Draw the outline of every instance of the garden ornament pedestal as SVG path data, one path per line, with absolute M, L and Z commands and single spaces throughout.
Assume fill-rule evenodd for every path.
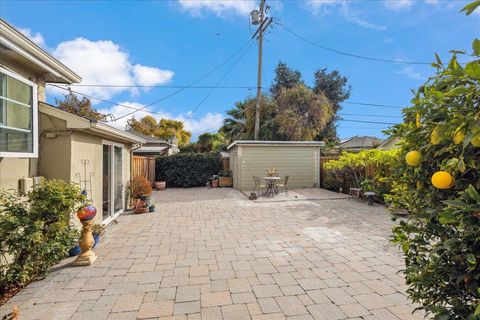
M 76 259 L 72 264 L 74 266 L 89 266 L 97 259 L 96 255 L 91 249 L 94 243 L 94 239 L 92 233 L 93 219 L 96 214 L 96 208 L 90 205 L 77 211 L 77 215 L 79 218 L 83 226 L 79 242 L 79 245 L 81 249 L 81 252 Z

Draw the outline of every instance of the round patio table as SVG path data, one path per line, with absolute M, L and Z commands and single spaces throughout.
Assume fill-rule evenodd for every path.
M 264 195 L 269 196 L 274 196 L 279 193 L 276 187 L 276 183 L 282 178 L 278 177 L 264 177 L 266 188 L 266 192 L 265 190 Z

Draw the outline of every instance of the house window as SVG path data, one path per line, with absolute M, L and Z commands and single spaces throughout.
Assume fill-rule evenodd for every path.
M 38 153 L 38 136 L 37 132 L 38 128 L 37 88 L 36 84 L 10 71 L 0 67 L 0 157 L 36 157 Z

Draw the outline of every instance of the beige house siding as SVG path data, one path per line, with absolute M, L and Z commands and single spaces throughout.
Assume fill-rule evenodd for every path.
M 66 122 L 60 119 L 56 118 L 40 113 L 39 120 L 40 134 L 39 136 L 40 142 L 38 168 L 38 174 L 48 179 L 60 179 L 66 181 L 70 181 L 71 149 L 71 141 L 70 137 L 73 132 L 66 130 Z M 48 132 L 52 132 L 51 133 L 47 135 Z
M 241 190 L 248 191 L 254 187 L 253 176 L 263 177 L 267 175 L 267 168 L 276 168 L 280 177 L 290 176 L 288 183 L 289 187 L 294 188 L 305 188 L 318 187 L 319 183 L 318 171 L 319 169 L 319 147 L 315 146 L 310 146 L 280 145 L 276 146 L 252 145 L 240 145 L 231 149 L 231 162 L 234 179 L 234 187 Z M 235 167 L 235 154 L 238 156 L 237 164 Z

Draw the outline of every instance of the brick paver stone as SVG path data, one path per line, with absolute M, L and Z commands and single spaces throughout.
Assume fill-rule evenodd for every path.
M 232 300 L 231 299 L 230 294 L 227 290 L 223 292 L 214 292 L 202 293 L 201 298 L 201 306 L 204 307 L 210 307 L 227 305 L 232 304 Z
M 379 205 L 369 206 L 365 202 L 320 189 L 291 189 L 289 193 L 251 201 L 242 193 L 232 188 L 202 188 L 180 189 L 169 188 L 151 193 L 151 202 L 158 205 L 156 212 L 141 215 L 125 214 L 119 217 L 116 224 L 109 226 L 101 243 L 95 250 L 98 258 L 91 267 L 70 268 L 71 258 L 64 260 L 45 279 L 33 282 L 0 308 L 0 317 L 15 304 L 19 305 L 22 319 L 70 319 L 77 320 L 90 319 L 231 320 L 242 319 L 265 320 L 334 320 L 338 319 L 387 320 L 391 319 L 412 320 L 424 319 L 422 312 L 411 314 L 414 309 L 405 295 L 406 286 L 402 275 L 397 273 L 404 265 L 400 250 L 390 243 L 392 222 L 386 209 Z

